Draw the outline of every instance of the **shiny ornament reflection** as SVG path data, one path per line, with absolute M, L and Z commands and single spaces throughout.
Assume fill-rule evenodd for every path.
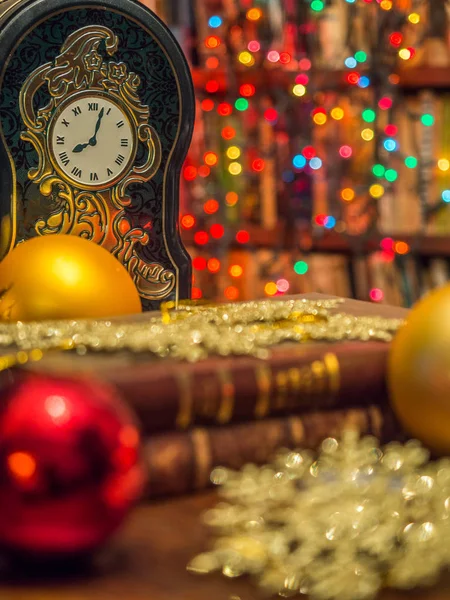
M 143 490 L 144 477 L 139 450 L 139 435 L 133 417 L 111 389 L 99 384 L 86 381 L 76 381 L 32 375 L 24 375 L 2 395 L 0 415 L 0 544 L 7 548 L 33 554 L 54 555 L 64 553 L 79 553 L 94 549 L 107 539 L 122 521 Z
M 399 419 L 408 433 L 421 441 L 436 452 L 446 454 L 450 453 L 450 285 L 446 286 L 429 294 L 412 309 L 405 324 L 396 335 L 390 352 L 388 377 L 392 404 Z
M 0 264 L 0 319 L 7 321 L 33 321 L 59 319 L 96 318 L 138 313 L 142 310 L 139 295 L 131 278 L 121 263 L 103 248 L 82 238 L 66 235 L 53 235 L 33 238 L 17 246 Z

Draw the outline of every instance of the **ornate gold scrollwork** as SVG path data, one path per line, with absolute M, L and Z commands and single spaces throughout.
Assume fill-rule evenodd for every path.
M 149 235 L 143 228 L 133 226 L 125 210 L 133 202 L 126 191 L 130 184 L 148 182 L 159 169 L 161 161 L 161 144 L 157 133 L 149 123 L 150 111 L 149 107 L 141 103 L 139 96 L 140 78 L 136 73 L 129 72 L 126 64 L 103 58 L 99 51 L 101 44 L 108 57 L 113 57 L 119 46 L 119 39 L 109 28 L 100 26 L 89 26 L 77 30 L 67 38 L 56 58 L 33 71 L 23 85 L 20 96 L 20 111 L 26 130 L 21 134 L 22 139 L 32 144 L 38 155 L 38 165 L 29 171 L 28 178 L 38 185 L 44 201 L 42 215 L 35 221 L 34 228 L 37 235 L 62 234 L 79 235 L 104 246 L 122 262 L 132 277 L 142 297 L 152 300 L 163 300 L 174 288 L 176 281 L 175 274 L 158 263 L 149 263 L 139 255 L 137 245 L 144 246 L 149 242 Z M 79 94 L 85 92 L 102 93 L 123 107 L 130 117 L 136 132 L 138 142 L 146 149 L 146 159 L 142 165 L 132 165 L 119 182 L 106 189 L 80 189 L 73 186 L 55 167 L 48 139 L 49 128 L 61 104 L 74 94 Z M 46 85 L 51 98 L 48 104 L 34 111 L 36 93 Z

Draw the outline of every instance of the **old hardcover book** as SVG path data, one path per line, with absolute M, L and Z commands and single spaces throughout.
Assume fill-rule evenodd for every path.
M 334 411 L 313 412 L 301 417 L 295 416 L 241 424 L 218 428 L 195 428 L 189 432 L 179 433 L 169 433 L 147 438 L 144 444 L 144 456 L 148 477 L 146 496 L 150 498 L 158 496 L 183 494 L 204 489 L 210 485 L 210 475 L 213 468 L 219 466 L 238 469 L 248 463 L 263 464 L 269 461 L 279 448 L 296 448 L 315 449 L 325 438 L 338 435 L 346 428 L 358 429 L 363 434 L 373 434 L 384 442 L 402 438 L 402 432 L 390 410 L 372 406 L 364 408 Z
M 387 396 L 384 374 L 388 347 L 382 343 L 348 343 L 332 345 L 321 344 L 279 348 L 265 361 L 253 357 L 211 358 L 196 364 L 165 363 L 132 365 L 125 369 L 109 370 L 102 375 L 120 391 L 139 416 L 145 433 L 177 429 L 184 430 L 197 425 L 226 425 L 232 422 L 259 420 L 272 416 L 301 413 L 313 410 L 386 403 Z

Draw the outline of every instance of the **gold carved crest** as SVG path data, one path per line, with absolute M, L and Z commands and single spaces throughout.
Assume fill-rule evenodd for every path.
M 41 201 L 39 215 L 33 223 L 36 235 L 68 234 L 81 236 L 100 244 L 117 257 L 130 273 L 142 297 L 151 300 L 161 300 L 169 295 L 176 283 L 174 273 L 155 262 L 147 262 L 137 251 L 149 243 L 148 227 L 134 225 L 127 209 L 133 203 L 128 191 L 130 184 L 148 182 L 159 169 L 161 162 L 161 144 L 158 135 L 149 122 L 150 110 L 139 98 L 140 78 L 136 73 L 129 71 L 126 64 L 112 59 L 118 48 L 118 38 L 108 27 L 90 26 L 79 29 L 68 37 L 56 58 L 34 70 L 24 83 L 20 96 L 20 109 L 25 128 L 21 135 L 22 139 L 32 144 L 38 155 L 38 165 L 28 172 L 29 179 L 39 186 Z M 71 98 L 86 97 L 89 93 L 109 100 L 126 115 L 133 132 L 129 163 L 116 179 L 103 184 L 75 182 L 59 168 L 49 132 L 58 114 Z M 50 102 L 36 110 L 37 94 L 42 88 L 49 93 Z M 135 164 L 138 147 L 145 158 L 141 164 Z M 93 136 L 83 147 L 97 143 Z

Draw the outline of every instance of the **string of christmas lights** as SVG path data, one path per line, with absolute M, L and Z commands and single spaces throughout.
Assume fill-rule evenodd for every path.
M 346 236 L 351 244 L 376 232 L 379 209 L 385 198 L 394 195 L 401 169 L 421 171 L 421 155 L 404 154 L 394 116 L 401 98 L 399 71 L 414 60 L 423 37 L 429 2 L 424 0 L 338 0 L 334 3 L 317 0 L 266 3 L 262 0 L 240 0 L 240 11 L 232 12 L 225 6 L 207 14 L 207 33 L 201 44 L 203 65 L 200 70 L 203 90 L 199 98 L 200 120 L 208 120 L 210 126 L 203 125 L 205 145 L 204 152 L 190 154 L 182 175 L 192 191 L 190 210 L 181 216 L 181 229 L 192 231 L 197 253 L 193 260 L 194 274 L 193 298 L 211 295 L 199 284 L 201 271 L 206 271 L 218 279 L 216 296 L 232 300 L 242 299 L 242 282 L 246 276 L 246 265 L 230 259 L 232 246 L 253 249 L 248 217 L 259 207 L 257 198 L 270 186 L 271 178 L 276 177 L 276 196 L 281 188 L 308 205 L 310 224 L 314 231 L 331 230 Z M 336 4 L 347 4 L 348 36 L 332 70 L 322 63 L 328 59 L 320 49 L 321 23 Z M 292 253 L 291 278 L 283 277 L 266 280 L 264 291 L 269 297 L 289 293 L 294 278 L 302 277 L 310 271 L 308 260 L 299 250 Z M 331 177 L 334 168 L 342 185 L 327 204 L 327 212 L 318 212 L 313 190 Z M 403 240 L 385 236 L 379 246 L 384 261 L 410 253 L 410 246 Z M 273 173 L 273 145 L 289 148 L 297 145 L 280 172 Z M 305 134 L 292 139 L 289 129 L 293 114 L 303 116 Z M 412 116 L 425 129 L 435 127 L 435 114 L 424 112 Z M 353 204 L 363 215 L 353 227 L 346 215 Z M 448 157 L 439 157 L 436 166 L 442 173 L 450 170 Z M 383 301 L 383 289 L 372 288 L 369 295 L 374 302 Z M 338 141 L 331 144 L 326 134 L 327 128 L 338 133 Z M 440 203 L 450 203 L 450 188 L 441 192 Z M 246 132 L 258 130 L 259 140 L 247 138 Z M 366 25 L 372 35 L 366 35 L 355 23 Z M 352 128 L 352 140 L 341 137 Z

